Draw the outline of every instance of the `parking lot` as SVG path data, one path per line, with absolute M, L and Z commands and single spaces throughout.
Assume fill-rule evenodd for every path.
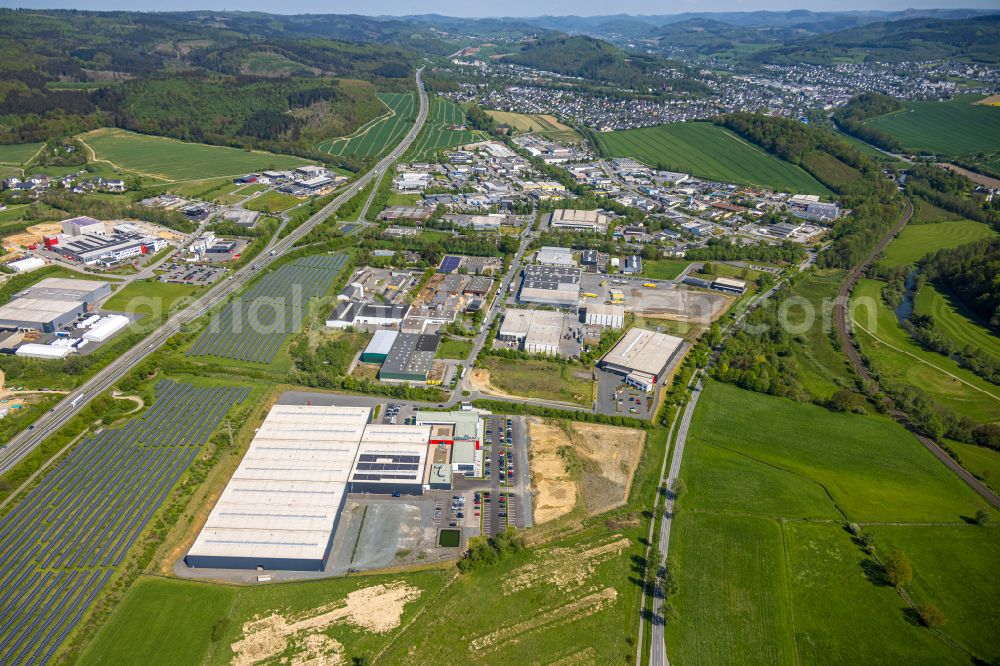
M 646 393 L 623 383 L 621 376 L 613 373 L 598 369 L 595 373 L 597 380 L 597 390 L 598 394 L 596 407 L 598 412 L 606 415 L 621 416 L 643 419 L 649 419 L 655 411 L 655 396 L 660 387 L 659 383 L 653 393 Z
M 220 279 L 228 269 L 222 267 L 193 264 L 184 264 L 172 262 L 161 267 L 165 272 L 160 276 L 159 281 L 166 282 L 195 285 L 200 286 L 212 284 Z

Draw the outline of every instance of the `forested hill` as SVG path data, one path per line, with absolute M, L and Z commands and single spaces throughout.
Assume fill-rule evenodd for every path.
M 558 35 L 527 41 L 514 53 L 503 57 L 504 61 L 550 72 L 587 79 L 596 82 L 606 82 L 644 92 L 657 92 L 669 88 L 679 91 L 703 92 L 703 84 L 691 78 L 673 79 L 669 81 L 657 76 L 657 72 L 666 68 L 676 68 L 681 66 L 657 57 L 634 53 L 627 53 L 612 44 L 592 37 Z
M 0 10 L 0 144 L 49 140 L 106 124 L 180 139 L 255 148 L 319 158 L 314 147 L 321 139 L 348 134 L 384 111 L 375 90 L 409 90 L 416 62 L 422 55 L 395 43 L 402 29 L 396 24 L 355 17 L 304 18 L 248 14 L 89 12 Z M 351 42 L 317 36 L 324 31 L 352 34 L 357 40 Z M 378 25 L 378 33 L 362 27 Z

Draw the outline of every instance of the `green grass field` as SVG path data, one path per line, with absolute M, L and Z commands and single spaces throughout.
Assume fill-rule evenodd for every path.
M 1000 491 L 1000 452 L 980 446 L 947 440 L 947 446 L 957 453 L 962 465 L 996 491 Z
M 882 281 L 862 279 L 854 290 L 851 307 L 856 337 L 863 352 L 872 359 L 877 370 L 890 380 L 908 383 L 919 388 L 943 405 L 978 422 L 988 422 L 1000 419 L 1000 388 L 984 380 L 947 357 L 925 349 L 915 342 L 898 323 L 894 313 L 886 306 L 881 297 Z
M 258 151 L 247 151 L 234 148 L 184 142 L 174 139 L 137 134 L 118 129 L 104 128 L 85 133 L 78 137 L 94 151 L 96 161 L 105 161 L 129 173 L 165 181 L 196 180 L 241 175 L 252 171 L 272 168 L 283 169 L 308 164 L 307 159 Z
M 997 235 L 988 225 L 970 220 L 956 220 L 931 224 L 907 225 L 886 249 L 885 256 L 881 261 L 889 266 L 902 266 L 916 263 L 926 255 L 941 249 L 947 249 Z
M 492 385 L 503 392 L 524 397 L 554 400 L 574 403 L 589 407 L 593 401 L 593 381 L 585 368 L 538 359 L 508 359 L 491 356 L 486 356 L 483 365 L 490 373 L 490 380 Z M 586 373 L 588 378 L 577 377 L 574 373 Z
M 432 97 L 429 117 L 426 124 L 408 152 L 408 156 L 413 160 L 432 160 L 442 149 L 473 143 L 481 138 L 478 133 L 465 129 L 451 129 L 452 126 L 464 126 L 466 122 L 465 114 L 461 107 L 447 99 L 439 97 Z
M 906 102 L 906 110 L 871 119 L 867 123 L 897 138 L 906 149 L 943 155 L 961 155 L 984 152 L 994 152 L 1000 150 L 1000 107 L 973 104 L 967 96 L 946 102 Z
M 642 275 L 648 277 L 656 279 L 668 280 L 676 278 L 691 262 L 684 260 L 644 260 Z
M 941 293 L 932 284 L 924 284 L 917 293 L 915 309 L 918 314 L 927 314 L 933 317 L 935 329 L 963 348 L 971 347 L 1000 364 L 1000 338 L 971 316 L 959 302 Z
M 246 209 L 269 213 L 276 213 L 284 211 L 303 202 L 303 199 L 291 195 L 273 191 L 269 191 L 247 202 L 244 206 Z
M 418 108 L 414 93 L 382 93 L 378 96 L 387 106 L 387 115 L 372 120 L 347 137 L 336 138 L 321 142 L 317 147 L 318 151 L 337 156 L 354 156 L 360 158 L 377 157 L 399 142 L 409 130 L 416 118 Z
M 156 663 L 166 665 L 186 666 L 202 662 L 213 644 L 212 635 L 213 626 L 227 614 L 239 588 L 175 580 L 145 578 L 138 581 L 128 593 L 110 621 L 99 632 L 78 663 L 85 665 Z
M 884 554 L 897 547 L 908 555 L 914 571 L 913 583 L 907 588 L 917 603 L 927 601 L 942 609 L 947 621 L 943 629 L 946 634 L 971 650 L 983 661 L 993 660 L 1000 652 L 1000 632 L 995 631 L 1000 624 L 1000 588 L 995 579 L 996 565 L 1000 560 L 1000 527 L 957 526 L 881 526 L 872 528 L 880 552 Z
M 449 338 L 443 338 L 437 350 L 436 357 L 442 359 L 456 359 L 463 360 L 467 358 L 472 349 L 472 341 Z
M 201 292 L 202 288 L 181 284 L 162 282 L 155 280 L 144 280 L 131 283 L 111 296 L 102 307 L 109 310 L 142 314 L 154 314 L 158 312 L 167 313 L 177 301 L 185 297 L 192 298 L 197 296 Z
M 574 143 L 579 142 L 583 139 L 573 128 L 558 121 L 554 116 L 547 114 L 525 114 L 513 112 L 490 110 L 486 112 L 499 124 L 507 124 L 514 130 L 520 132 L 529 132 L 541 135 L 552 140 Z
M 914 208 L 914 212 L 909 225 L 944 222 L 963 219 L 960 215 L 938 207 L 924 199 L 917 197 L 912 197 Z
M 959 565 L 938 566 L 913 546 L 905 547 L 915 566 L 944 587 L 944 593 L 928 592 L 926 598 L 948 609 L 965 580 L 986 581 L 974 605 L 983 615 L 944 611 L 962 627 L 945 631 L 968 647 L 980 647 L 967 636 L 975 632 L 994 633 L 997 586 L 982 565 L 996 557 L 990 531 L 964 522 L 983 502 L 904 429 L 883 417 L 837 414 L 816 406 L 750 392 L 717 382 L 707 383 L 692 422 L 681 473 L 685 484 L 672 534 L 670 556 L 676 568 L 678 591 L 672 599 L 678 618 L 667 626 L 667 652 L 673 662 L 688 664 L 830 664 L 966 663 L 966 656 L 911 620 L 898 593 L 871 574 L 877 568 L 843 528 L 844 521 L 900 523 L 907 527 L 863 527 L 876 533 L 876 546 L 884 556 L 890 530 L 924 529 L 930 545 L 936 534 L 941 553 L 957 543 Z M 983 648 L 980 657 L 996 653 Z
M 18 166 L 24 163 L 37 153 L 44 144 L 40 143 L 16 144 L 6 144 L 0 145 L 0 164 Z
M 601 144 L 609 155 L 634 158 L 654 166 L 663 164 L 666 168 L 713 180 L 765 187 L 789 192 L 831 195 L 830 190 L 801 168 L 771 155 L 725 129 L 710 123 L 694 122 L 663 125 L 653 127 L 598 134 Z

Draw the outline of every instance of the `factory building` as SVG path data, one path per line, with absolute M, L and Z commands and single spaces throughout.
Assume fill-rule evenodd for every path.
M 384 425 L 372 424 L 367 426 L 361 438 L 357 456 L 351 471 L 349 490 L 353 493 L 366 493 L 389 494 L 395 493 L 417 495 L 422 494 L 424 488 L 430 426 L 410 425 Z
M 556 209 L 549 217 L 549 227 L 554 230 L 600 233 L 606 232 L 608 227 L 608 216 L 603 210 L 588 210 Z
M 503 321 L 497 333 L 497 339 L 509 342 L 516 342 L 524 352 L 551 355 L 558 355 L 564 320 L 562 312 L 542 310 L 508 309 L 504 313 Z
M 24 331 L 40 331 L 46 333 L 51 333 L 68 325 L 90 310 L 93 304 L 111 293 L 110 285 L 105 282 L 60 278 L 46 278 L 30 288 L 16 295 L 14 300 L 0 307 L 0 328 Z
M 323 571 L 348 493 L 421 494 L 426 487 L 450 487 L 450 470 L 431 470 L 428 443 L 432 426 L 369 424 L 370 411 L 367 407 L 280 405 L 272 407 L 184 560 L 189 567 L 207 568 Z
M 379 372 L 379 380 L 387 380 L 425 382 L 432 368 L 439 341 L 439 336 L 434 334 L 410 333 L 400 333 L 396 338 Z
M 603 369 L 623 376 L 626 383 L 646 391 L 651 391 L 658 381 L 662 379 L 667 369 L 678 356 L 683 346 L 683 339 L 639 328 L 631 328 L 615 346 L 600 362 L 599 366 Z
M 559 307 L 577 307 L 579 298 L 581 272 L 580 268 L 559 267 L 531 265 L 524 268 L 522 283 L 518 297 L 520 302 Z
M 399 333 L 394 330 L 377 330 L 360 356 L 360 361 L 366 363 L 383 363 L 386 359 Z
M 267 569 L 321 571 L 330 548 L 362 437 L 370 415 L 370 408 L 331 406 L 274 405 L 257 432 L 247 452 L 212 511 L 185 559 L 187 566 L 199 568 Z
M 624 321 L 625 309 L 623 305 L 596 303 L 588 303 L 581 318 L 584 324 L 614 328 L 624 328 Z
M 166 240 L 159 238 L 128 233 L 116 233 L 108 235 L 92 234 L 88 232 L 77 236 L 61 235 L 53 237 L 44 237 L 43 241 L 46 248 L 76 262 L 86 265 L 102 264 L 111 265 L 145 254 L 153 254 L 166 246 Z
M 370 302 L 346 301 L 340 301 L 326 321 L 327 326 L 333 328 L 345 328 L 349 326 L 361 326 L 398 327 L 409 312 L 410 306 L 406 304 L 382 304 Z
M 571 267 L 577 265 L 573 257 L 572 250 L 568 248 L 547 246 L 544 246 L 538 250 L 536 257 L 536 261 L 541 264 L 548 266 L 554 266 Z
M 744 294 L 746 287 L 746 281 L 724 277 L 717 277 L 711 284 L 711 289 L 718 291 L 740 295 Z
M 626 257 L 624 266 L 622 269 L 622 274 L 627 274 L 636 275 L 642 273 L 642 258 L 638 255 L 631 255 Z
M 62 233 L 68 236 L 77 236 L 85 234 L 103 235 L 107 233 L 105 223 L 96 219 L 85 216 L 81 216 L 68 219 L 61 222 L 61 227 Z

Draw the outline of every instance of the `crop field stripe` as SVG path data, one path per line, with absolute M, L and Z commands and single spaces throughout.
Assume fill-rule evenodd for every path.
M 3 573 L 0 577 L 0 664 L 46 663 L 113 572 L 112 565 L 118 565 L 231 405 L 244 401 L 248 388 L 201 388 L 164 381 L 157 383 L 157 398 L 143 417 L 130 420 L 124 427 L 106 430 L 82 442 L 12 512 L 0 519 Z

